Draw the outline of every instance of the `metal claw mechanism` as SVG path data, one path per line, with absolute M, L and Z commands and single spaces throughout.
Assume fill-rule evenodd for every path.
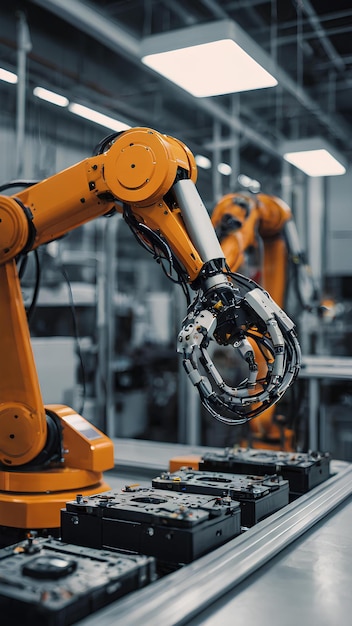
M 252 280 L 240 274 L 230 271 L 214 233 L 208 226 L 207 216 L 196 189 L 189 180 L 177 182 L 174 189 L 188 231 L 194 244 L 205 263 L 197 279 L 192 286 L 198 289 L 196 297 L 189 307 L 178 337 L 178 351 L 183 357 L 183 365 L 189 379 L 199 392 L 202 403 L 213 417 L 227 425 L 242 424 L 250 420 L 278 401 L 297 377 L 300 368 L 301 352 L 295 331 L 295 325 L 287 315 L 273 300 L 268 293 Z M 210 350 L 214 343 L 223 346 L 232 346 L 247 368 L 247 376 L 235 387 L 227 384 L 211 357 Z
M 293 322 L 275 303 L 268 294 L 253 281 L 239 274 L 231 274 L 227 283 L 218 275 L 219 283 L 207 289 L 204 281 L 205 292 L 200 292 L 189 309 L 178 337 L 178 352 L 183 355 L 183 364 L 186 372 L 193 385 L 197 388 L 204 406 L 213 417 L 226 424 L 243 424 L 277 402 L 296 378 L 300 368 L 300 347 L 295 334 Z M 234 387 L 229 386 L 224 380 L 209 354 L 208 347 L 214 341 L 221 345 L 232 346 L 240 357 L 246 364 L 248 371 L 247 377 Z M 266 373 L 261 373 L 262 368 L 255 358 L 254 342 L 257 346 L 266 364 Z

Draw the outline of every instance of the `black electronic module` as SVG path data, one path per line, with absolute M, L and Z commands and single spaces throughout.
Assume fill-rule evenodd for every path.
M 0 550 L 0 610 L 8 616 L 8 622 L 13 626 L 68 626 L 128 593 L 141 588 L 154 581 L 156 577 L 155 559 L 149 556 L 131 555 L 116 551 L 98 550 L 72 545 L 68 545 L 57 539 L 39 538 L 32 540 L 26 540 Z
M 120 493 L 108 492 L 103 495 L 87 497 L 77 497 L 75 501 L 66 502 L 66 508 L 61 511 L 61 537 L 64 542 L 99 548 L 121 549 L 153 556 L 164 562 L 179 564 L 188 563 L 240 534 L 241 530 L 241 513 L 239 504 L 227 497 L 203 495 L 170 493 L 152 488 L 134 487 L 128 487 Z
M 316 486 L 330 477 L 330 462 L 331 458 L 329 453 L 313 452 L 309 453 L 276 451 L 262 449 L 244 448 L 227 448 L 220 452 L 210 452 L 203 455 L 199 462 L 199 470 L 210 471 L 230 472 L 244 474 L 278 474 L 289 481 L 289 490 L 292 497 L 306 493 Z
M 289 501 L 289 490 L 288 481 L 277 475 L 258 476 L 226 473 L 227 472 L 211 472 L 182 469 L 174 473 L 167 472 L 153 479 L 152 483 L 155 488 L 187 493 L 195 493 L 228 497 L 240 503 L 241 509 L 241 527 L 250 527 L 274 512 L 287 505 Z

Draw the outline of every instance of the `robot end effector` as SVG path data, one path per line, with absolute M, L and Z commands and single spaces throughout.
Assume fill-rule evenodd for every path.
M 227 271 L 226 264 L 221 276 L 217 275 L 219 282 L 211 286 L 208 290 L 204 281 L 205 292 L 201 288 L 189 309 L 178 337 L 178 352 L 182 354 L 185 371 L 192 383 L 198 390 L 203 405 L 214 418 L 226 424 L 232 425 L 245 423 L 258 415 L 278 401 L 295 380 L 299 371 L 301 354 L 293 323 L 265 291 L 250 279 Z M 235 388 L 227 384 L 211 358 L 208 349 L 211 341 L 216 342 L 220 345 L 232 346 L 247 366 L 247 375 Z M 259 351 L 265 366 L 264 370 L 255 358 Z M 229 282 L 221 282 L 223 276 Z

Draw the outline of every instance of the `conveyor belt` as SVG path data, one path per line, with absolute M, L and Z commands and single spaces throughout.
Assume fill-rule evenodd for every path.
M 130 626 L 154 626 L 157 622 L 166 626 L 202 623 L 214 603 L 223 610 L 230 597 L 240 585 L 243 590 L 244 581 L 251 583 L 257 579 L 262 567 L 277 557 L 291 545 L 294 551 L 299 540 L 317 524 L 321 522 L 343 503 L 352 509 L 352 466 L 346 462 L 332 461 L 331 467 L 333 476 L 325 482 L 279 511 L 221 547 L 148 586 L 116 602 L 78 623 L 87 626 L 113 626 L 123 624 Z M 155 474 L 163 463 L 166 468 L 168 459 L 176 454 L 201 453 L 206 449 L 155 443 L 118 440 L 116 444 L 117 457 L 117 475 L 113 472 L 107 477 L 112 487 L 114 481 L 143 478 L 148 482 L 147 473 Z M 307 577 L 307 571 L 298 569 L 286 580 L 289 596 L 298 611 L 300 600 L 295 595 L 294 584 L 300 576 Z M 279 599 L 273 587 L 267 591 L 271 597 L 273 616 Z M 346 571 L 350 585 L 349 561 L 340 564 L 340 572 Z M 347 609 L 341 601 L 339 607 L 340 615 L 348 615 Z M 134 453 L 138 456 L 137 464 L 133 464 Z M 198 615 L 203 616 L 201 623 L 196 620 Z M 215 614 L 213 623 L 219 623 Z M 335 540 L 338 546 L 339 538 L 337 534 Z M 333 622 L 322 622 L 325 626 Z M 308 623 L 301 620 L 301 626 Z M 317 601 L 312 598 L 314 607 Z M 143 463 L 143 452 L 146 458 Z

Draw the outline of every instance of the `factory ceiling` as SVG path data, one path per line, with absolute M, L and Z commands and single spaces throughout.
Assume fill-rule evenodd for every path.
M 286 139 L 320 135 L 327 139 L 351 161 L 352 157 L 352 115 L 351 98 L 352 76 L 352 9 L 350 0 L 243 0 L 93 0 L 30 0 L 19 2 L 15 1 L 1 8 L 0 46 L 1 64 L 15 70 L 17 48 L 15 16 L 23 12 L 30 32 L 31 48 L 28 53 L 29 80 L 118 118 L 133 126 L 149 126 L 180 138 L 195 152 L 226 162 L 239 158 L 242 168 L 250 168 L 250 175 L 264 178 L 281 176 L 280 144 Z M 224 19 L 234 20 L 271 57 L 277 70 L 278 86 L 266 89 L 204 98 L 195 98 L 146 67 L 140 59 L 140 42 L 146 36 Z

